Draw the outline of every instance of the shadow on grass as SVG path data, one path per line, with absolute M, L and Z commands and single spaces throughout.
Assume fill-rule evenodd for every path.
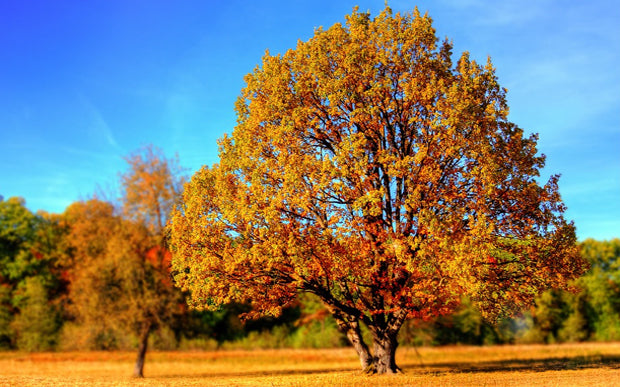
M 620 369 L 620 355 L 597 355 L 593 356 L 557 357 L 551 357 L 539 359 L 514 359 L 485 361 L 472 363 L 462 362 L 431 363 L 429 364 L 414 364 L 409 362 L 403 367 L 405 372 L 438 373 L 450 372 L 451 373 L 483 373 L 506 372 L 524 371 L 535 372 L 577 370 L 603 367 L 607 368 Z
M 354 372 L 358 370 L 349 368 L 310 369 L 280 369 L 260 371 L 243 371 L 242 367 L 239 367 L 237 371 L 223 372 L 215 372 L 192 374 L 191 376 L 178 374 L 172 375 L 158 376 L 158 378 L 195 378 L 231 378 L 235 377 L 239 378 L 268 377 L 279 377 L 301 375 L 309 375 L 345 372 Z
M 491 373 L 514 372 L 535 372 L 577 370 L 606 367 L 604 368 L 620 369 L 620 355 L 598 355 L 594 356 L 554 357 L 539 359 L 515 359 L 492 361 L 485 361 L 472 363 L 464 362 L 448 362 L 444 363 L 416 364 L 410 361 L 403 364 L 403 371 L 407 374 L 433 374 L 438 375 L 446 373 Z M 348 367 L 317 369 L 280 369 L 260 371 L 255 370 L 244 372 L 241 367 L 235 370 L 204 373 L 191 375 L 192 378 L 269 377 L 304 375 L 311 375 L 327 373 L 350 372 L 363 374 L 357 369 Z M 167 375 L 163 378 L 171 378 L 188 377 L 188 375 Z

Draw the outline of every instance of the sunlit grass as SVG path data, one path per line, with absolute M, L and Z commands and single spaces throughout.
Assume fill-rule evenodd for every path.
M 13 352 L 0 352 L 0 385 L 63 385 L 86 386 L 97 385 L 116 386 L 121 385 L 166 386 L 202 385 L 217 386 L 295 386 L 318 385 L 355 386 L 380 385 L 436 385 L 449 386 L 476 385 L 521 386 L 525 385 L 566 386 L 617 385 L 620 381 L 620 343 L 590 343 L 586 344 L 480 347 L 400 348 L 396 360 L 406 373 L 393 376 L 367 376 L 358 372 L 359 364 L 352 349 L 227 351 L 205 352 L 148 352 L 145 373 L 147 378 L 140 380 L 130 378 L 135 354 L 130 352 L 79 352 L 30 354 Z

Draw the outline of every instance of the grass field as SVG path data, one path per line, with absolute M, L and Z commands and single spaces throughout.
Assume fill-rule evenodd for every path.
M 446 386 L 605 386 L 620 385 L 620 343 L 589 343 L 587 344 L 478 347 L 400 348 L 397 354 L 397 363 L 404 369 L 404 374 L 391 376 L 367 376 L 359 372 L 359 364 L 352 349 L 224 351 L 208 352 L 151 352 L 147 354 L 144 379 L 130 378 L 135 353 L 127 352 L 90 352 L 38 353 L 0 352 L 0 386 L 22 386 L 26 385 L 47 386 L 90 386 L 94 385 L 107 386 L 300 386 L 312 385 L 331 386 L 366 386 L 370 385 L 419 386 L 435 385 Z

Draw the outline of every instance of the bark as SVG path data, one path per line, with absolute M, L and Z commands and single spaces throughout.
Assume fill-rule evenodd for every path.
M 372 367 L 373 359 L 367 346 L 362 337 L 358 319 L 347 318 L 336 313 L 334 313 L 334 317 L 341 332 L 345 333 L 349 341 L 355 350 L 359 357 L 362 370 L 366 370 L 370 367 Z
M 364 341 L 360 329 L 359 324 L 356 320 L 354 323 L 350 324 L 351 325 L 349 329 L 346 333 L 347 337 L 357 353 L 360 360 L 360 364 L 363 370 L 368 368 L 372 363 L 372 357 L 368 347 Z
M 369 372 L 381 374 L 386 374 L 400 373 L 401 369 L 396 365 L 395 358 L 396 349 L 398 345 L 396 335 L 395 333 L 390 332 L 388 333 L 384 333 L 380 335 L 373 335 L 373 350 L 374 354 L 373 363 L 373 369 Z
M 147 351 L 148 341 L 151 331 L 152 327 L 152 323 L 146 323 L 142 329 L 140 335 L 138 351 L 137 359 L 135 364 L 133 376 L 139 378 L 145 377 L 144 376 L 143 372 L 144 368 L 145 356 Z
M 398 344 L 397 339 L 398 333 L 408 314 L 404 310 L 398 311 L 391 315 L 386 319 L 369 320 L 366 324 L 372 333 L 373 339 L 373 356 L 363 338 L 360 327 L 360 319 L 333 306 L 328 304 L 328 306 L 341 332 L 345 333 L 349 341 L 352 345 L 359 357 L 362 371 L 369 374 L 387 374 L 402 373 L 401 369 L 396 364 L 395 355 Z

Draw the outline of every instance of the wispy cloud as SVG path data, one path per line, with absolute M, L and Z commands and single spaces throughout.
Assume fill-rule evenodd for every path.
M 88 129 L 104 140 L 106 144 L 112 147 L 116 151 L 123 152 L 117 141 L 111 128 L 106 121 L 100 111 L 92 102 L 92 101 L 82 94 L 80 94 L 79 98 L 82 105 L 88 114 L 90 121 L 88 124 Z

